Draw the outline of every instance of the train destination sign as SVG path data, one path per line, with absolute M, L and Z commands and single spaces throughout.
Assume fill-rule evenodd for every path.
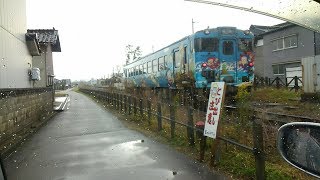
M 204 136 L 207 136 L 212 138 L 215 139 L 217 135 L 217 129 L 220 116 L 222 109 L 222 102 L 223 104 L 225 94 L 224 93 L 226 88 L 225 87 L 225 82 L 212 82 L 210 92 L 206 117 L 204 132 Z

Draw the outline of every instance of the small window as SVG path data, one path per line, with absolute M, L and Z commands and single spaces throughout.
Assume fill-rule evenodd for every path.
M 184 58 L 184 64 L 187 64 L 187 47 L 184 47 L 184 55 L 183 60 Z
M 263 39 L 259 39 L 257 42 L 257 45 L 255 46 L 259 47 L 264 45 L 264 43 Z
M 152 62 L 151 61 L 147 63 L 148 69 L 148 73 L 152 73 Z
M 180 66 L 180 60 L 179 51 L 175 51 L 173 54 L 173 58 L 175 59 L 173 59 L 175 63 L 175 68 L 181 67 Z
M 157 72 L 158 70 L 158 63 L 156 58 L 154 61 L 153 59 L 153 72 Z
M 127 77 L 127 71 L 128 70 L 124 69 L 124 74 L 127 79 L 128 75 Z
M 223 44 L 223 54 L 226 55 L 232 55 L 234 50 L 233 49 L 233 42 L 231 41 L 224 41 Z
M 277 65 L 272 65 L 273 70 L 273 74 L 276 75 L 284 75 L 285 73 L 285 65 L 283 64 L 279 64 Z
M 143 67 L 144 65 L 143 74 L 145 74 L 147 73 L 147 63 L 144 63 Z
M 284 37 L 274 40 L 271 41 L 271 42 L 273 46 L 273 51 L 275 51 L 287 49 L 297 47 L 297 35 L 289 35 L 291 36 Z
M 195 51 L 198 52 L 217 52 L 218 50 L 219 44 L 219 40 L 216 38 L 198 38 L 196 39 L 195 40 Z
M 139 67 L 137 65 L 134 70 L 134 75 L 137 76 L 138 75 Z
M 285 46 L 283 47 L 288 48 L 297 47 L 297 36 L 295 35 L 293 36 L 286 37 L 285 36 L 284 41 Z
M 160 57 L 159 59 L 158 57 L 159 66 L 159 70 L 164 70 L 164 57 Z
M 252 51 L 252 41 L 249 39 L 240 39 L 239 42 L 239 50 L 244 52 L 251 51 Z
M 142 64 L 140 65 L 139 74 L 143 74 L 144 68 L 143 70 L 143 65 Z

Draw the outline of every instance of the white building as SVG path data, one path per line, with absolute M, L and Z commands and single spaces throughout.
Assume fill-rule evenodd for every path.
M 26 43 L 25 35 L 27 31 L 26 24 L 26 0 L 0 0 L 0 88 L 29 88 L 33 87 L 32 81 L 30 81 L 29 76 L 29 70 L 32 66 L 32 57 L 29 53 Z

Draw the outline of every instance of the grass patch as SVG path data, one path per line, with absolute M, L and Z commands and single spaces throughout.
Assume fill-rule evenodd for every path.
M 317 119 L 320 119 L 320 104 L 318 101 L 317 103 L 313 102 L 303 102 L 299 101 L 299 100 L 301 96 L 301 92 L 290 91 L 290 90 L 282 88 L 283 89 L 278 89 L 270 87 L 265 87 L 267 88 L 256 89 L 258 90 L 252 92 L 251 100 L 254 102 L 263 103 L 278 103 L 283 105 L 297 107 L 293 109 L 274 108 L 273 107 L 271 111 L 294 115 L 305 116 Z
M 266 88 L 262 88 L 252 92 L 252 100 L 257 102 L 274 103 L 279 103 L 295 105 L 297 104 L 297 101 L 293 101 L 293 99 L 295 99 L 300 98 L 301 94 L 300 92 L 291 91 L 287 89 L 281 88 L 283 89 L 279 89 L 268 87 Z

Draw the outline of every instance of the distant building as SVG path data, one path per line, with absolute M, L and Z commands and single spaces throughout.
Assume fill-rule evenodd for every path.
M 314 56 L 320 54 L 320 34 L 300 26 L 287 22 L 272 26 L 267 26 L 251 25 L 250 30 L 255 36 L 255 50 L 256 54 L 255 69 L 255 74 L 260 77 L 267 77 L 272 78 L 279 77 L 285 80 L 286 76 L 286 68 L 301 70 L 301 59 L 305 57 Z
M 54 79 L 54 89 L 57 90 L 64 90 L 68 89 L 72 87 L 72 84 L 70 79 L 64 79 L 60 80 L 58 79 Z
M 34 81 L 34 87 L 46 87 L 53 86 L 54 80 L 53 60 L 52 56 L 52 52 L 61 52 L 60 42 L 58 32 L 58 30 L 52 29 L 34 29 L 36 30 L 28 29 L 27 31 L 26 38 L 27 36 L 28 48 L 30 52 L 30 53 L 33 57 L 32 59 L 33 67 L 36 67 L 40 69 L 40 80 L 36 81 Z

